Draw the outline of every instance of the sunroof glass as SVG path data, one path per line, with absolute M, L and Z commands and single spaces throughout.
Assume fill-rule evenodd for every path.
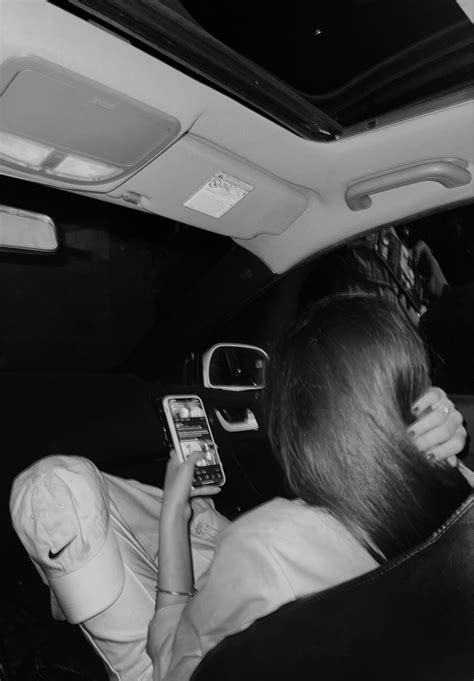
M 421 96 L 436 94 L 468 82 L 473 76 L 473 51 L 474 30 L 471 22 L 455 0 L 438 0 L 428 3 L 424 0 L 400 0 L 388 3 L 384 0 L 347 0 L 342 3 L 322 1 L 288 3 L 244 2 L 227 4 L 225 13 L 216 11 L 213 3 L 197 3 L 190 0 L 182 0 L 182 4 L 197 22 L 219 40 L 280 78 L 323 111 L 345 124 L 410 103 Z M 365 98 L 367 104 L 354 110 L 353 102 Z M 357 89 L 356 97 L 350 92 L 353 84 Z M 379 89 L 383 90 L 383 97 L 376 96 Z
M 146 50 L 304 137 L 327 142 L 343 132 L 345 127 L 357 124 L 373 127 L 382 115 L 447 94 L 461 100 L 467 98 L 474 81 L 474 28 L 468 16 L 470 0 L 396 0 L 346 0 L 341 3 L 318 0 L 290 4 L 242 1 L 220 7 L 212 3 L 189 0 L 135 0 L 134 4 L 120 0 L 49 0 L 61 7 L 97 22 L 125 36 L 141 49 Z

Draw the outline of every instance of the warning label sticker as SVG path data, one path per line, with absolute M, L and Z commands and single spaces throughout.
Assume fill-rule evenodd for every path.
M 183 204 L 184 206 L 215 218 L 219 218 L 245 197 L 255 187 L 223 172 L 219 172 L 214 175 L 196 192 L 189 197 Z

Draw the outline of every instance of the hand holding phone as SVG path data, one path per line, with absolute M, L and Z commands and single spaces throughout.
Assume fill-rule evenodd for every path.
M 162 399 L 163 409 L 177 457 L 182 462 L 186 461 L 190 456 L 198 453 L 202 454 L 202 458 L 198 459 L 194 472 L 193 487 L 212 485 L 222 486 L 225 482 L 225 475 L 203 403 L 200 397 L 196 395 L 167 395 Z
M 210 496 L 217 494 L 223 489 L 218 485 L 193 486 L 193 474 L 199 453 L 190 456 L 185 462 L 181 462 L 176 451 L 172 448 L 167 466 L 163 489 L 163 497 L 160 521 L 166 525 L 173 524 L 179 519 L 189 522 L 195 510 L 195 501 L 201 497 L 202 503 Z

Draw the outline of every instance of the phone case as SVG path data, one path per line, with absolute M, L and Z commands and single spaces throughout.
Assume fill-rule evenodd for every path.
M 203 450 L 203 457 L 212 457 L 215 462 L 202 465 L 196 465 L 193 486 L 214 485 L 222 486 L 225 482 L 225 475 L 211 427 L 202 399 L 197 395 L 184 395 L 166 395 L 162 400 L 163 410 L 173 443 L 179 459 L 183 462 L 187 457 L 184 450 L 188 449 L 188 455 L 194 451 Z M 176 422 L 181 422 L 182 432 L 180 433 Z M 180 402 L 180 405 L 172 405 L 172 401 Z M 174 407 L 175 411 L 174 418 L 172 411 Z M 193 416 L 192 410 L 196 412 Z

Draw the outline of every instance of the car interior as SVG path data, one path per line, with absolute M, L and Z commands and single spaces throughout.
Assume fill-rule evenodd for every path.
M 426 243 L 447 284 L 441 295 L 420 297 L 418 320 L 433 362 L 433 382 L 444 389 L 462 414 L 468 435 L 461 461 L 474 471 L 474 10 L 469 0 L 437 0 L 428 10 L 422 0 L 403 0 L 388 6 L 380 0 L 349 0 L 345 3 L 242 4 L 223 7 L 180 0 L 0 0 L 0 351 L 2 486 L 1 514 L 5 556 L 0 619 L 0 681 L 106 681 L 106 670 L 77 627 L 52 619 L 48 592 L 12 529 L 8 501 L 13 478 L 36 459 L 55 453 L 83 455 L 107 472 L 161 487 L 173 439 L 163 406 L 165 395 L 201 397 L 226 477 L 215 506 L 231 520 L 275 496 L 290 496 L 269 444 L 262 403 L 266 364 L 278 339 L 302 306 L 327 294 L 338 277 L 338 259 L 348 249 L 393 230 L 402 249 L 388 268 L 395 279 L 404 276 L 400 253 Z M 348 677 L 453 681 L 473 681 L 473 509 L 472 500 L 431 539 L 366 577 L 287 605 L 218 645 L 200 664 L 192 680 L 308 678 L 339 679 Z M 368 668 L 366 649 L 377 650 Z M 420 274 L 426 293 L 429 273 Z

